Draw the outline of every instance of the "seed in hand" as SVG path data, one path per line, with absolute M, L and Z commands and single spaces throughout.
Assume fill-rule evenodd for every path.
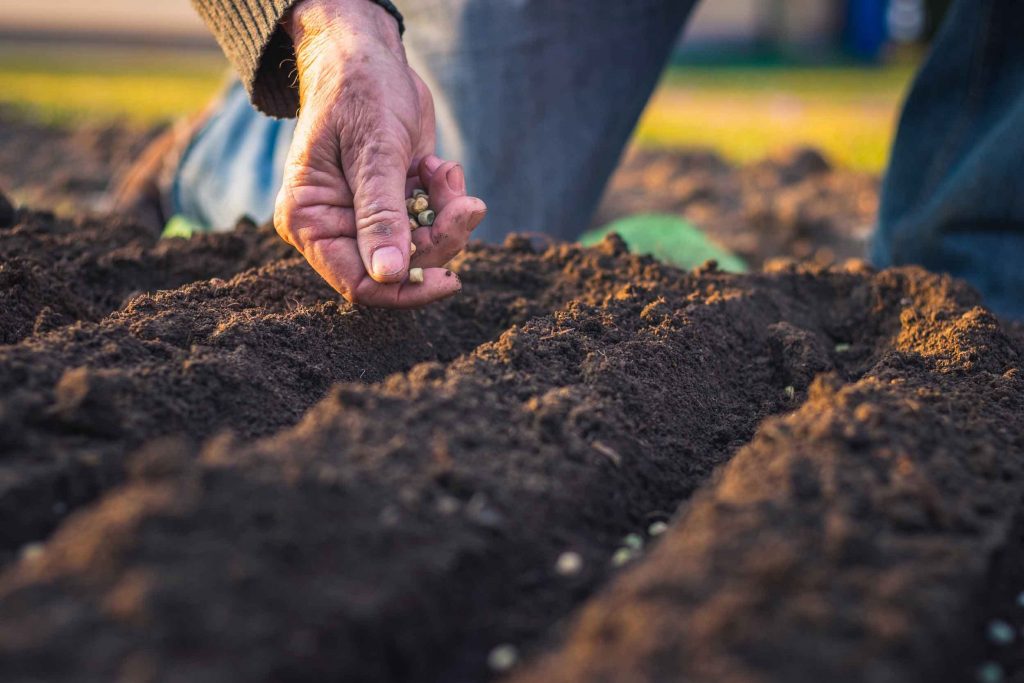
M 424 272 L 422 268 L 410 268 L 409 273 L 408 282 L 412 284 L 418 284 L 423 283 L 424 279 Z
M 433 225 L 436 215 L 434 211 L 430 209 L 428 209 L 421 212 L 417 215 L 416 219 L 421 226 L 428 227 Z
M 409 226 L 411 231 L 417 229 L 421 227 L 419 223 L 416 218 L 410 216 L 409 221 Z
M 420 195 L 409 200 L 409 213 L 416 215 L 430 208 L 429 199 L 428 195 Z
M 415 198 L 421 196 L 426 196 L 426 192 L 419 188 L 417 188 L 412 191 L 412 197 Z

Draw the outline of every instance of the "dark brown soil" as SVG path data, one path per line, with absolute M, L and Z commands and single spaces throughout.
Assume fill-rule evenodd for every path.
M 114 219 L 66 220 L 22 209 L 0 224 L 0 551 L 0 681 L 323 681 L 465 682 L 496 679 L 488 654 L 504 643 L 519 649 L 514 681 L 964 681 L 989 659 L 1013 673 L 1024 663 L 1024 646 L 994 646 L 985 635 L 995 617 L 1019 626 L 1024 499 L 1024 335 L 991 317 L 964 284 L 914 268 L 876 272 L 862 264 L 779 266 L 746 277 L 720 273 L 711 265 L 687 273 L 628 253 L 614 236 L 592 250 L 563 245 L 535 253 L 527 239 L 512 238 L 502 247 L 473 246 L 451 266 L 464 283 L 461 295 L 419 312 L 382 312 L 345 305 L 266 228 L 242 222 L 232 233 L 167 242 Z M 558 558 L 569 550 L 583 560 L 579 573 L 559 573 Z M 649 536 L 652 522 L 670 523 L 664 536 Z
M 161 127 L 141 127 L 112 123 L 58 126 L 39 123 L 21 113 L 0 105 L 0 189 L 12 196 L 18 204 L 59 211 L 64 214 L 73 215 L 100 209 L 106 192 L 114 177 L 135 159 L 150 141 L 159 134 Z
M 864 256 L 877 209 L 878 181 L 875 176 L 832 167 L 828 160 L 814 149 L 796 149 L 748 166 L 733 166 L 714 153 L 689 150 L 665 150 L 631 149 L 613 178 L 593 222 L 601 226 L 615 219 L 639 213 L 669 213 L 685 217 L 724 246 L 745 258 L 755 269 L 774 257 L 790 257 L 826 265 Z

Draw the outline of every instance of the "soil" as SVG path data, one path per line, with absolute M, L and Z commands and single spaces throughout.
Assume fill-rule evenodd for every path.
M 711 263 L 688 273 L 629 253 L 614 235 L 590 250 L 564 244 L 537 251 L 529 239 L 512 237 L 502 246 L 474 245 L 452 264 L 463 293 L 420 312 L 381 312 L 342 303 L 269 228 L 242 222 L 231 233 L 168 241 L 114 218 L 62 218 L 25 209 L 5 212 L 0 204 L 0 583 L 0 678 L 12 681 L 484 681 L 498 678 L 513 646 L 519 657 L 507 675 L 514 681 L 963 681 L 990 659 L 1012 676 L 1024 661 L 1020 638 L 998 647 L 986 635 L 997 616 L 1018 626 L 1024 477 L 1024 334 L 991 316 L 966 284 L 915 268 L 875 271 L 857 259 L 831 265 L 778 263 L 751 275 L 724 274 Z M 565 552 L 578 554 L 580 571 L 558 571 Z

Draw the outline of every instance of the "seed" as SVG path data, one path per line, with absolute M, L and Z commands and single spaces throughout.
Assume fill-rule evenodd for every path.
M 1003 620 L 997 619 L 989 622 L 987 629 L 988 638 L 992 642 L 999 645 L 1006 645 L 1013 642 L 1015 635 L 1013 627 Z
M 515 646 L 508 644 L 502 644 L 492 649 L 489 654 L 487 660 L 489 666 L 493 671 L 500 672 L 505 672 L 511 669 L 517 663 L 518 657 L 518 652 Z
M 792 401 L 795 397 L 795 387 L 791 386 L 787 386 L 784 388 L 784 392 L 788 400 Z
M 583 563 L 582 557 L 577 552 L 568 551 L 562 553 L 558 558 L 556 564 L 556 571 L 559 575 L 566 576 L 575 576 L 581 571 Z
M 407 212 L 411 215 L 415 215 L 416 212 L 413 209 L 415 198 L 409 198 L 406 200 Z
M 409 213 L 416 215 L 430 208 L 429 199 L 428 195 L 421 195 L 408 200 L 407 205 L 410 210 Z
M 1003 669 L 997 662 L 985 662 L 977 671 L 977 680 L 981 683 L 1001 683 L 1004 679 Z
M 419 223 L 416 218 L 410 217 L 409 220 L 409 225 L 411 232 L 421 227 Z
M 631 561 L 634 557 L 634 550 L 623 547 L 616 550 L 611 559 L 612 566 L 620 567 Z
M 409 273 L 408 282 L 412 284 L 418 284 L 423 283 L 424 279 L 424 273 L 422 268 L 410 268 Z
M 415 243 L 411 242 L 410 243 L 410 256 L 415 254 L 417 250 Z
M 835 352 L 842 353 L 850 350 L 852 344 L 844 342 L 835 344 Z
M 30 543 L 23 546 L 20 551 L 20 555 L 23 560 L 31 562 L 36 560 L 44 554 L 44 546 L 40 543 Z
M 628 548 L 635 550 L 642 550 L 644 542 L 642 537 L 638 534 L 634 533 L 629 533 L 623 540 L 623 544 Z
M 652 537 L 660 536 L 662 534 L 668 529 L 668 525 L 663 521 L 654 521 L 648 528 L 648 534 Z
M 416 218 L 420 225 L 425 227 L 432 226 L 436 217 L 435 211 L 428 209 L 419 213 Z
M 412 197 L 415 198 L 421 196 L 425 196 L 426 192 L 419 188 L 417 188 L 412 191 Z

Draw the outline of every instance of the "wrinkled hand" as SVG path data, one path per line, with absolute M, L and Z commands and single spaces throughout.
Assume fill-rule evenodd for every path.
M 407 64 L 394 19 L 376 4 L 365 0 L 302 0 L 283 23 L 295 42 L 301 107 L 275 211 L 275 225 L 281 237 L 297 248 L 320 275 L 349 301 L 379 307 L 417 307 L 457 293 L 461 287 L 458 277 L 442 267 L 464 247 L 470 234 L 487 213 L 483 201 L 467 196 L 462 166 L 434 157 L 435 119 L 431 95 L 425 84 Z M 427 192 L 436 215 L 434 225 L 411 233 L 417 248 L 410 265 L 424 268 L 423 284 L 406 283 L 410 261 L 410 227 L 404 200 L 419 186 Z

